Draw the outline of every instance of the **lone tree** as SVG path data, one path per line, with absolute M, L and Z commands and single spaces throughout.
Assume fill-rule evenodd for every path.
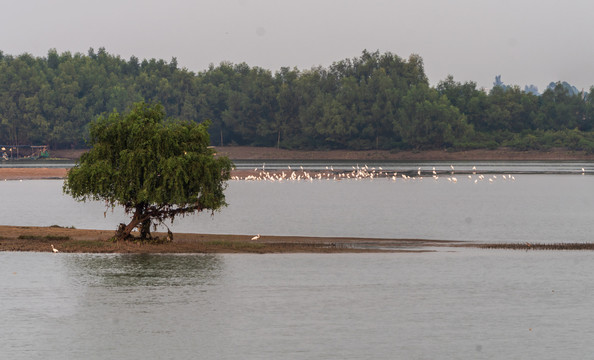
M 142 240 L 151 239 L 151 224 L 155 227 L 168 219 L 173 223 L 175 217 L 205 210 L 215 211 L 226 205 L 224 191 L 233 164 L 227 157 L 215 157 L 214 152 L 209 146 L 208 123 L 198 124 L 194 122 L 166 120 L 163 107 L 157 104 L 136 103 L 128 114 L 123 116 L 114 111 L 109 117 L 100 117 L 90 124 L 90 140 L 91 150 L 83 154 L 78 162 L 69 172 L 62 190 L 79 201 L 103 200 L 110 206 L 123 205 L 127 214 L 133 214 L 129 224 L 120 224 L 116 233 L 117 240 L 131 239 L 133 229 L 138 229 Z M 169 241 L 173 235 L 169 232 Z

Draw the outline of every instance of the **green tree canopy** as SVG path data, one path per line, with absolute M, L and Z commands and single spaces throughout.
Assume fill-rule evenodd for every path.
M 593 141 L 575 142 L 574 134 L 565 130 L 579 129 L 581 138 L 594 139 L 594 88 L 582 93 L 565 82 L 552 83 L 542 95 L 523 91 L 517 86 L 505 85 L 498 75 L 491 91 L 479 87 L 472 81 L 461 83 L 449 76 L 434 88 L 429 84 L 421 57 L 414 54 L 405 59 L 395 54 L 363 51 L 359 57 L 337 61 L 328 67 L 321 66 L 303 70 L 283 68 L 276 72 L 242 63 L 223 62 L 197 73 L 179 67 L 175 58 L 169 62 L 159 59 L 139 59 L 132 55 L 128 61 L 101 48 L 96 51 L 91 48 L 87 54 L 65 52 L 60 54 L 52 48 L 45 57 L 36 57 L 25 53 L 17 57 L 0 52 L 0 144 L 19 145 L 49 145 L 50 149 L 80 148 L 85 146 L 90 122 L 115 110 L 122 113 L 139 101 L 161 103 L 169 116 L 195 122 L 213 121 L 209 131 L 215 145 L 272 146 L 291 149 L 351 149 L 356 150 L 385 149 L 390 150 L 452 148 L 457 149 L 505 146 L 519 146 L 524 134 L 531 133 L 537 140 L 528 143 L 594 152 Z M 449 131 L 447 125 L 462 122 L 473 127 L 467 136 L 427 136 L 427 131 Z M 435 96 L 435 90 L 446 99 Z M 447 102 L 459 111 L 448 108 Z
M 115 111 L 108 117 L 100 117 L 90 125 L 90 143 L 92 147 L 69 172 L 62 191 L 80 201 L 93 200 L 103 200 L 111 206 L 122 205 L 127 214 L 134 213 L 129 224 L 120 224 L 117 234 L 118 239 L 127 239 L 136 227 L 142 239 L 151 238 L 150 228 L 168 219 L 172 222 L 176 216 L 207 210 L 215 211 L 226 205 L 224 193 L 232 165 L 227 157 L 215 157 L 213 151 L 209 146 L 208 123 L 166 120 L 163 106 L 156 104 L 136 103 L 128 114 L 122 116 Z

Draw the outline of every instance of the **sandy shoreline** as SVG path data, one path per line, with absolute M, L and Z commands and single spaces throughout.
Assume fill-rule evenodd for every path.
M 172 254 L 221 254 L 230 253 L 259 254 L 282 253 L 414 253 L 442 251 L 456 251 L 462 248 L 533 251 L 538 250 L 561 251 L 594 251 L 594 243 L 531 243 L 525 242 L 495 243 L 464 241 L 417 239 L 393 239 L 301 236 L 272 236 L 264 235 L 257 241 L 251 241 L 252 235 L 235 235 L 174 233 L 174 241 L 169 243 L 115 242 L 111 240 L 115 231 L 64 228 L 59 226 L 41 227 L 0 225 L 0 252 L 52 252 L 52 245 L 62 253 Z M 153 233 L 155 237 L 164 238 L 164 233 Z
M 79 253 L 308 253 L 383 252 L 414 252 L 433 251 L 432 248 L 458 245 L 462 242 L 415 239 L 387 239 L 331 237 L 274 236 L 263 235 L 258 241 L 251 241 L 252 235 L 230 235 L 174 233 L 174 242 L 157 244 L 134 242 L 114 242 L 110 240 L 115 232 L 111 230 L 93 230 L 56 227 L 0 226 L 0 251 L 23 251 L 52 252 L 51 244 L 62 252 Z M 165 234 L 155 232 L 154 236 L 163 238 Z
M 0 181 L 9 180 L 19 180 L 42 179 L 60 179 L 65 178 L 69 169 L 65 168 L 0 168 Z

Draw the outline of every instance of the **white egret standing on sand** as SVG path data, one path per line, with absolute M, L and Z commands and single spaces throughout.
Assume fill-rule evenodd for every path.
M 251 240 L 258 240 L 261 236 L 262 235 L 258 234 L 257 235 L 251 238 Z
M 55 248 L 53 244 L 51 244 L 52 250 L 54 253 L 58 253 L 59 251 Z

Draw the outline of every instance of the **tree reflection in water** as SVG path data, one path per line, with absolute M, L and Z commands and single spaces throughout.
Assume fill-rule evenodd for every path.
M 105 287 L 144 287 L 185 286 L 207 285 L 220 275 L 223 267 L 223 260 L 220 256 L 212 255 L 148 254 L 103 254 L 97 255 L 82 254 L 69 257 L 66 261 L 69 270 L 81 276 L 70 277 L 80 279 L 90 286 L 97 285 Z

